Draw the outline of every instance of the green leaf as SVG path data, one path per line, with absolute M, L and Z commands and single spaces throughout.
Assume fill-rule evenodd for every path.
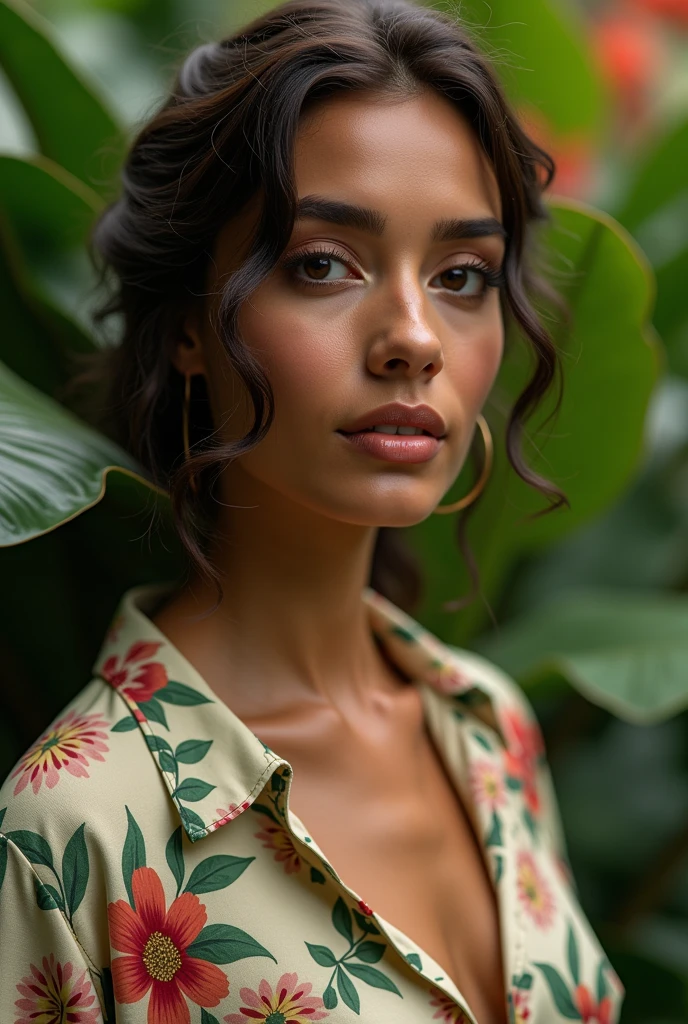
M 85 822 L 73 833 L 66 846 L 62 861 L 62 877 L 66 900 L 70 915 L 73 916 L 82 901 L 85 894 L 90 872 L 88 851 L 84 835 L 85 827 Z
M 145 844 L 142 832 L 129 808 L 125 805 L 128 825 L 122 856 L 122 873 L 130 904 L 134 910 L 135 908 L 131 881 L 133 872 L 138 868 L 146 865 L 146 857 Z
M 342 965 L 353 975 L 370 986 L 392 992 L 400 996 L 401 993 L 395 984 L 380 971 L 375 968 L 365 965 L 360 965 L 347 961 Z
M 631 231 L 635 231 L 656 211 L 686 191 L 685 155 L 688 150 L 688 120 L 679 122 L 660 138 L 655 146 L 646 150 L 645 159 L 635 162 L 635 176 L 623 206 L 617 213 L 618 220 Z
M 220 1024 L 218 1018 L 208 1012 L 205 1008 L 201 1008 L 201 1024 Z
M 1 890 L 5 875 L 8 855 L 7 850 L 7 840 L 5 836 L 0 836 L 0 888 Z
M 422 969 L 422 962 L 419 954 L 413 952 L 406 955 L 407 961 L 418 970 L 421 971 Z
M 228 886 L 237 880 L 255 859 L 255 857 L 238 857 L 230 855 L 214 855 L 203 860 L 194 868 L 185 888 L 186 891 L 198 894 L 219 890 Z
M 189 808 L 180 805 L 179 812 L 183 822 L 187 829 L 191 834 L 192 841 L 201 837 L 197 834 L 193 836 L 193 833 L 203 832 L 204 835 L 206 827 L 204 822 L 196 812 Z
M 344 1003 L 356 1014 L 360 1014 L 360 1001 L 357 990 L 352 982 L 345 973 L 341 966 L 337 966 L 336 975 L 337 987 Z
M 195 802 L 203 799 L 217 787 L 196 778 L 188 778 L 183 781 L 174 791 L 172 795 L 174 798 L 188 802 Z
M 352 912 L 359 928 L 363 931 L 371 935 L 379 935 L 380 933 L 370 917 L 363 914 L 353 907 Z
M 311 882 L 319 884 L 325 884 L 326 880 L 324 875 L 314 867 L 311 867 L 310 872 L 310 876 Z
M 175 757 L 179 762 L 187 764 L 196 763 L 205 757 L 213 742 L 212 740 L 205 741 L 201 740 L 187 740 L 179 744 L 175 751 Z
M 475 730 L 471 732 L 472 737 L 487 751 L 491 753 L 492 749 L 491 744 L 483 734 Z
M 103 495 L 107 476 L 111 473 L 128 473 L 149 487 L 134 471 L 135 464 L 124 452 L 0 364 L 0 539 L 0 546 L 21 543 L 53 529 L 98 502 Z
M 532 986 L 533 978 L 532 974 L 525 972 L 519 976 L 514 976 L 512 984 L 515 988 L 519 988 L 525 990 L 530 990 Z
M 14 830 L 6 833 L 7 839 L 14 843 L 30 863 L 43 865 L 53 869 L 54 867 L 52 852 L 48 843 L 40 834 L 27 830 Z
M 334 953 L 326 946 L 305 942 L 311 956 L 319 965 L 327 967 L 332 967 L 337 963 L 337 959 Z
M 179 826 L 170 836 L 165 848 L 165 854 L 167 863 L 174 877 L 177 884 L 177 893 L 178 895 L 183 884 L 185 869 L 182 846 L 182 826 Z
M 237 927 L 225 924 L 212 924 L 204 927 L 201 931 L 196 940 L 187 947 L 187 954 L 215 964 L 225 964 L 232 963 L 245 958 L 262 956 L 270 958 L 277 964 L 276 958 L 250 935 Z
M 386 946 L 381 943 L 366 940 L 357 948 L 354 955 L 358 958 L 367 963 L 375 963 L 379 961 L 384 954 Z
M 332 912 L 332 921 L 335 929 L 351 943 L 353 943 L 353 929 L 352 925 L 351 914 L 342 897 L 338 897 Z
M 173 775 L 177 778 L 178 776 L 178 767 L 174 756 L 167 751 L 161 750 L 159 754 L 159 763 L 162 770 Z
M 185 706 L 192 706 L 214 702 L 187 685 L 173 681 L 169 681 L 166 686 L 156 692 L 156 698 L 170 704 Z
M 271 808 L 256 802 L 254 802 L 249 809 L 254 812 L 259 813 L 267 817 L 276 824 L 282 824 L 273 812 Z
M 605 972 L 607 965 L 605 959 L 601 959 L 599 963 L 597 972 L 596 985 L 596 996 L 598 1004 L 607 995 L 607 986 Z
M 326 1009 L 334 1009 L 338 1003 L 338 997 L 336 991 L 330 982 L 325 990 L 323 994 L 323 1003 Z
M 500 819 L 495 810 L 493 811 L 491 821 L 491 827 L 485 839 L 485 843 L 486 847 L 499 847 L 503 846 L 503 842 Z
M 495 864 L 494 883 L 496 887 L 500 883 L 503 873 L 503 868 L 504 860 L 503 855 L 499 854 L 495 856 Z
M 578 588 L 559 596 L 500 627 L 499 638 L 485 638 L 477 644 L 481 653 L 491 659 L 528 689 L 553 678 L 566 681 L 591 702 L 630 722 L 649 723 L 664 719 L 688 705 L 688 600 L 684 595 Z
M 579 951 L 574 931 L 572 926 L 569 922 L 567 945 L 568 962 L 571 976 L 576 987 L 580 982 Z
M 477 35 L 481 43 L 489 51 L 497 50 L 495 70 L 500 74 L 509 97 L 522 110 L 538 112 L 538 122 L 544 119 L 551 135 L 571 135 L 575 140 L 600 132 L 605 121 L 606 93 L 587 38 L 587 27 L 574 7 L 545 0 L 518 0 L 517 6 L 510 0 L 491 0 L 488 6 L 477 0 L 462 0 L 460 17 Z M 450 2 L 447 9 L 454 14 L 457 8 Z
M 498 601 L 517 563 L 570 533 L 612 505 L 629 485 L 645 452 L 645 418 L 662 365 L 659 341 L 649 325 L 653 288 L 651 268 L 631 238 L 606 214 L 563 200 L 548 203 L 554 221 L 539 240 L 546 249 L 550 274 L 572 311 L 569 323 L 560 312 L 546 306 L 547 322 L 564 368 L 565 385 L 558 417 L 544 425 L 556 406 L 556 386 L 527 423 L 522 454 L 532 468 L 563 488 L 572 506 L 534 519 L 528 517 L 547 508 L 546 498 L 523 482 L 510 465 L 502 442 L 510 410 L 532 374 L 532 347 L 511 328 L 496 382 L 484 411 L 496 443 L 491 477 L 480 500 L 480 513 L 471 520 L 471 550 L 480 569 L 482 599 L 449 617 L 442 606 L 470 589 L 469 571 L 456 545 L 454 517 L 432 515 L 408 532 L 426 571 L 425 598 L 416 615 L 424 625 L 446 642 L 462 647 L 490 623 L 488 607 Z M 469 459 L 456 484 L 445 497 L 446 502 L 467 493 L 474 481 Z
M 2 826 L 7 809 L 7 807 L 5 807 L 0 809 L 0 828 L 2 828 Z
M 581 1020 L 580 1015 L 574 1004 L 568 987 L 558 970 L 551 965 L 544 963 L 534 963 L 544 976 L 550 990 L 553 1000 L 558 1011 L 565 1018 L 571 1020 Z
M 111 728 L 110 732 L 127 732 L 135 730 L 137 727 L 137 722 L 133 715 L 128 715 L 128 716 L 120 720 Z
M 102 99 L 97 98 L 95 85 L 86 83 L 82 72 L 77 72 L 63 54 L 50 25 L 21 0 L 3 0 L 0 4 L 0 64 L 15 90 L 30 121 L 42 151 L 73 174 L 98 190 L 108 192 L 125 148 L 123 133 Z
M 42 883 L 39 879 L 33 878 L 37 904 L 40 910 L 49 911 L 58 909 L 64 912 L 65 909 L 62 897 L 58 890 L 52 885 Z
M 155 722 L 161 725 L 167 729 L 169 729 L 164 709 L 156 697 L 152 697 L 147 701 L 139 704 L 139 708 L 143 713 L 147 719 Z

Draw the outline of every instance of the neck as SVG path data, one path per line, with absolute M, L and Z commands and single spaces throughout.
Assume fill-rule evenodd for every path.
M 155 617 L 155 622 L 230 706 L 240 703 L 245 715 L 257 715 L 269 707 L 271 712 L 301 703 L 328 704 L 351 713 L 366 706 L 379 691 L 399 687 L 399 679 L 382 657 L 369 628 L 362 592 L 368 581 L 377 528 L 336 521 L 290 501 L 253 480 L 242 480 L 242 505 L 223 503 L 210 556 L 220 573 L 224 596 L 216 611 L 207 614 L 217 597 L 213 586 L 196 577 Z

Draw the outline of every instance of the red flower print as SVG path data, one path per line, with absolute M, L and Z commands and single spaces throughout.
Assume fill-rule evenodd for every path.
M 507 747 L 505 754 L 505 770 L 507 775 L 521 782 L 527 807 L 533 817 L 540 813 L 540 802 L 537 786 L 536 770 L 538 762 L 544 753 L 544 746 L 538 723 L 530 723 L 514 709 L 510 709 L 503 713 L 502 721 Z
M 528 1005 L 528 992 L 522 989 L 512 989 L 512 1004 L 514 1012 L 514 1017 L 513 1024 L 525 1024 L 530 1020 L 531 1016 L 530 1008 Z
M 240 1013 L 226 1015 L 223 1020 L 228 1024 L 254 1024 L 254 1022 L 284 1022 L 290 1024 L 303 1024 L 324 1019 L 329 1015 L 324 1009 L 323 1000 L 318 996 L 311 996 L 312 982 L 298 982 L 297 973 L 284 973 L 277 981 L 274 991 L 265 978 L 259 984 L 258 991 L 245 987 L 240 988 L 240 998 L 245 1005 L 240 1007 Z
M 578 985 L 574 993 L 574 1001 L 584 1024 L 610 1024 L 611 1020 L 612 1003 L 610 998 L 606 996 L 597 1003 L 588 988 L 583 985 Z
M 216 812 L 218 819 L 209 826 L 209 831 L 214 831 L 229 821 L 235 818 L 250 806 L 249 802 L 244 802 L 240 806 L 234 803 L 230 804 L 228 809 L 216 808 Z
M 137 703 L 144 703 L 152 698 L 156 692 L 164 687 L 168 681 L 166 669 L 161 663 L 149 660 L 155 655 L 162 643 L 156 642 L 136 641 L 129 649 L 123 660 L 113 655 L 106 660 L 101 671 L 103 678 L 115 688 Z
M 37 794 L 43 782 L 51 789 L 57 784 L 61 777 L 59 771 L 64 768 L 71 776 L 89 778 L 87 768 L 90 760 L 104 761 L 103 754 L 109 751 L 106 741 L 109 723 L 98 714 L 83 715 L 72 709 L 48 728 L 21 758 L 11 777 L 20 776 L 14 790 L 15 796 L 31 782 L 33 793 Z
M 433 987 L 430 991 L 431 998 L 430 1003 L 431 1007 L 437 1007 L 436 1011 L 433 1015 L 433 1020 L 437 1019 L 444 1024 L 469 1024 L 469 1020 L 463 1011 L 451 997 L 447 995 L 437 988 Z
M 275 850 L 275 861 L 283 862 L 285 873 L 290 874 L 300 871 L 302 864 L 301 859 L 295 847 L 291 836 L 285 827 L 271 822 L 262 830 L 256 833 L 254 837 L 261 840 L 264 847 Z
M 197 1006 L 214 1007 L 228 994 L 229 984 L 225 974 L 214 964 L 188 955 L 187 948 L 197 938 L 207 919 L 206 909 L 195 894 L 187 892 L 176 898 L 167 912 L 162 884 L 155 869 L 141 866 L 132 872 L 131 883 L 135 909 L 122 899 L 108 905 L 108 917 L 112 947 L 128 955 L 113 958 L 112 965 L 114 993 L 118 1003 L 134 1003 L 143 998 L 152 986 L 147 1015 L 148 1024 L 190 1024 L 190 1011 L 184 996 Z
M 518 856 L 517 863 L 517 883 L 519 899 L 531 920 L 541 929 L 548 929 L 553 923 L 555 906 L 552 894 L 533 856 L 529 852 L 521 851 Z
M 24 977 L 16 986 L 22 998 L 15 1001 L 16 1024 L 102 1024 L 102 1015 L 90 980 L 85 971 L 77 974 L 71 962 L 61 963 L 55 960 L 55 956 L 52 952 L 49 957 L 42 957 L 42 971 L 33 964 L 29 965 L 31 974 Z
M 358 900 L 358 906 L 362 913 L 368 916 L 373 916 L 373 911 L 368 904 L 362 900 Z
M 487 805 L 492 811 L 505 804 L 505 793 L 503 777 L 501 771 L 494 763 L 487 760 L 475 761 L 470 770 L 470 784 L 475 802 L 479 805 Z

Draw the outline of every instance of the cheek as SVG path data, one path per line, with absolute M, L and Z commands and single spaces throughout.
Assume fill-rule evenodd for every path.
M 504 346 L 504 329 L 501 311 L 498 300 L 484 317 L 476 318 L 472 325 L 464 327 L 445 348 L 445 370 L 466 411 L 476 415 L 490 392 L 500 368 Z

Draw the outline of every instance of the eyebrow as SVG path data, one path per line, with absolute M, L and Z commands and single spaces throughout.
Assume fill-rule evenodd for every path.
M 309 195 L 300 199 L 297 204 L 296 219 L 314 218 L 342 226 L 356 228 L 378 237 L 382 237 L 388 218 L 376 210 L 316 195 Z M 447 218 L 439 220 L 433 225 L 431 236 L 432 242 L 443 242 L 497 235 L 505 239 L 508 237 L 505 228 L 496 218 L 489 217 L 481 218 Z

